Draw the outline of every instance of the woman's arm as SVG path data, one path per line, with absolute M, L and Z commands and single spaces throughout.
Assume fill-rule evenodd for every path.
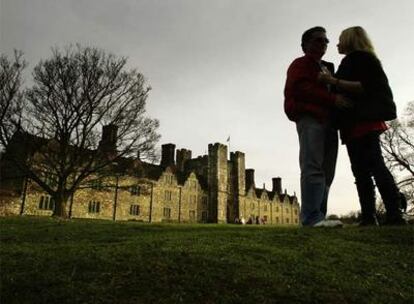
M 322 82 L 328 84 L 333 85 L 338 89 L 342 91 L 349 92 L 349 93 L 362 94 L 364 91 L 361 82 L 357 81 L 348 81 L 333 77 L 330 73 L 327 73 L 323 71 L 319 74 L 318 79 Z

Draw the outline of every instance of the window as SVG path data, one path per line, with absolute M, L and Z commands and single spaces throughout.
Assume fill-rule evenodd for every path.
M 289 223 L 289 218 L 286 218 L 286 223 Z
M 296 208 L 294 211 L 295 215 L 297 215 L 298 214 L 298 210 Z
M 289 213 L 289 209 L 287 207 L 286 209 L 286 213 Z
M 164 199 L 167 201 L 171 201 L 172 196 L 172 192 L 168 190 L 165 190 L 164 195 Z
M 131 187 L 130 186 L 130 191 L 131 195 L 140 195 L 141 193 L 141 189 L 139 185 L 135 185 Z
M 268 211 L 268 208 L 266 203 L 264 206 L 264 211 Z
M 173 175 L 168 174 L 168 175 L 165 176 L 165 180 L 167 184 L 173 184 Z
M 88 210 L 89 213 L 99 213 L 100 211 L 100 202 L 98 201 L 99 202 L 94 201 L 90 201 L 89 203 Z
M 279 217 L 276 217 L 276 223 L 279 223 Z
M 164 208 L 163 213 L 164 218 L 169 219 L 170 219 L 171 215 L 171 209 L 169 208 Z
M 190 198 L 190 205 L 193 206 L 196 204 L 197 198 L 195 195 L 191 195 Z
M 189 213 L 190 222 L 191 221 L 195 221 L 195 211 L 194 210 L 190 210 Z
M 202 203 L 204 207 L 207 207 L 208 203 L 208 200 L 206 196 L 205 195 L 202 199 Z
M 43 194 L 40 198 L 39 205 L 39 209 L 44 210 L 54 210 L 54 199 L 49 196 L 43 196 Z
M 254 203 L 251 203 L 250 206 L 251 209 L 253 210 L 255 207 Z
M 297 224 L 298 223 L 298 219 L 295 219 L 295 223 Z
M 140 206 L 135 204 L 131 204 L 130 209 L 130 215 L 139 215 L 140 213 Z

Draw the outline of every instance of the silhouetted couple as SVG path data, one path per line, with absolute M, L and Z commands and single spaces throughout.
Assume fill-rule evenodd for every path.
M 301 221 L 303 226 L 320 227 L 334 227 L 343 226 L 340 220 L 326 220 L 328 193 L 334 177 L 338 147 L 338 128 L 340 132 L 342 142 L 346 145 L 356 185 L 361 207 L 361 225 L 379 225 L 376 216 L 374 179 L 383 200 L 386 210 L 386 225 L 405 225 L 400 208 L 401 196 L 393 178 L 384 162 L 380 145 L 380 134 L 386 130 L 387 126 L 384 121 L 396 118 L 396 111 L 391 90 L 387 78 L 377 57 L 369 37 L 363 28 L 356 26 L 344 30 L 339 37 L 338 52 L 345 55 L 335 75 L 333 64 L 322 60 L 329 42 L 324 27 L 313 27 L 303 33 L 301 43 L 304 56 L 294 60 L 288 69 L 285 90 L 285 111 L 289 119 L 295 122 L 300 146 L 299 158 L 301 173 Z

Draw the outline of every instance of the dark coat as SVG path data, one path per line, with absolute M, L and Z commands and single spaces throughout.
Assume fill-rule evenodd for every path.
M 364 51 L 354 51 L 343 58 L 336 74 L 337 79 L 361 82 L 364 93 L 359 95 L 346 93 L 342 93 L 350 98 L 354 103 L 354 108 L 346 113 L 342 113 L 341 121 L 355 122 L 372 121 L 384 121 L 391 120 L 396 118 L 396 107 L 393 99 L 393 95 L 385 73 L 380 62 L 375 55 Z

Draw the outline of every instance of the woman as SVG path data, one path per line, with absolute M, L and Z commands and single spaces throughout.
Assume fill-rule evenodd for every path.
M 402 225 L 406 223 L 402 217 L 400 206 L 401 197 L 392 175 L 386 166 L 381 151 L 379 135 L 387 129 L 384 119 L 389 120 L 395 118 L 395 105 L 392 100 L 392 93 L 389 87 L 387 78 L 375 53 L 374 48 L 366 32 L 362 27 L 357 26 L 346 29 L 341 33 L 337 47 L 339 53 L 345 55 L 334 77 L 325 71 L 322 71 L 319 77 L 322 82 L 335 86 L 337 92 L 346 96 L 353 101 L 354 106 L 351 112 L 345 113 L 339 113 L 338 118 L 340 125 L 341 139 L 346 145 L 351 164 L 352 171 L 355 178 L 361 209 L 362 218 L 360 225 L 378 225 L 376 217 L 374 179 L 383 200 L 386 210 L 386 219 L 384 224 L 393 225 Z

